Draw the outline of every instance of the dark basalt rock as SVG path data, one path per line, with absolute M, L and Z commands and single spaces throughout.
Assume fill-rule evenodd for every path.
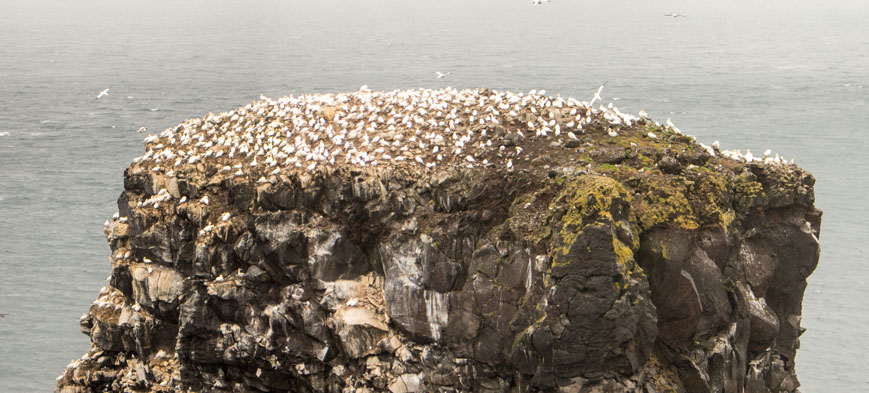
M 807 278 L 818 262 L 820 212 L 813 207 L 812 176 L 793 166 L 744 164 L 693 149 L 691 139 L 656 128 L 664 142 L 637 137 L 629 152 L 614 144 L 574 161 L 577 146 L 549 147 L 548 168 L 446 168 L 427 173 L 412 167 L 380 170 L 340 167 L 283 173 L 263 182 L 240 180 L 218 171 L 179 167 L 174 176 L 154 174 L 134 164 L 125 172 L 125 190 L 118 201 L 124 220 L 115 220 L 105 229 L 113 254 L 111 281 L 80 323 L 93 344 L 87 355 L 63 372 L 56 391 L 372 392 L 461 391 L 488 392 L 794 392 L 799 385 L 794 372 L 795 351 L 799 347 L 801 304 Z M 503 146 L 530 146 L 534 139 L 500 127 Z M 174 197 L 157 208 L 143 203 L 163 190 Z
M 663 172 L 669 174 L 677 174 L 682 171 L 682 164 L 676 159 L 670 156 L 665 156 L 657 163 L 657 167 Z

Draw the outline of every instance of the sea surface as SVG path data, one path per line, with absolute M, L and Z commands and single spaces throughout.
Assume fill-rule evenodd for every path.
M 155 134 L 188 118 L 233 109 L 266 95 L 271 97 L 318 92 L 356 91 L 363 83 L 376 90 L 449 87 L 522 91 L 545 89 L 547 94 L 589 99 L 604 81 L 603 99 L 630 113 L 643 109 L 663 123 L 668 117 L 683 131 L 703 142 L 760 153 L 769 148 L 815 174 L 817 205 L 823 212 L 821 260 L 804 296 L 802 347 L 796 361 L 803 392 L 854 392 L 869 386 L 865 365 L 869 348 L 869 259 L 869 181 L 869 2 L 844 0 L 694 1 L 608 1 L 558 0 L 534 7 L 529 0 L 350 1 L 104 0 L 0 0 L 0 312 L 7 315 L 0 320 L 0 392 L 50 392 L 66 364 L 85 353 L 90 341 L 79 332 L 78 320 L 96 297 L 110 271 L 109 248 L 103 237 L 103 222 L 115 212 L 125 166 L 144 152 L 140 126 Z M 436 79 L 434 71 L 451 72 L 445 79 Z M 98 92 L 111 87 L 108 96 L 95 100 Z M 686 14 L 686 18 L 664 17 L 668 13 Z

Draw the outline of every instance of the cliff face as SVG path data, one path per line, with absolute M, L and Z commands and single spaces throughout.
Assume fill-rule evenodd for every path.
M 121 391 L 333 391 L 483 391 L 794 392 L 798 386 L 794 369 L 805 280 L 818 263 L 820 212 L 813 207 L 812 176 L 778 159 L 747 159 L 698 144 L 671 126 L 574 101 L 534 94 L 518 95 L 481 90 L 468 91 L 422 91 L 313 96 L 258 102 L 228 113 L 191 120 L 146 141 L 147 152 L 126 170 L 118 215 L 104 229 L 112 251 L 112 278 L 81 322 L 81 331 L 91 337 L 93 347 L 59 377 L 58 392 Z

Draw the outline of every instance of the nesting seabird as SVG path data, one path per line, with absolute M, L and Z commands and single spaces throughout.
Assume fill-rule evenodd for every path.
M 644 111 L 638 116 L 624 113 L 612 105 L 592 107 L 600 102 L 605 82 L 596 91 L 590 103 L 568 98 L 546 96 L 543 90 L 520 93 L 479 89 L 423 89 L 374 92 L 363 86 L 356 92 L 269 98 L 226 112 L 188 120 L 145 139 L 146 153 L 134 159 L 134 165 L 143 171 L 178 178 L 186 177 L 188 172 L 212 168 L 217 175 L 262 185 L 275 184 L 286 173 L 317 172 L 338 166 L 357 168 L 416 167 L 425 172 L 457 166 L 468 168 L 486 166 L 511 170 L 526 167 L 543 146 L 577 146 L 587 133 L 598 132 L 615 136 L 641 135 L 653 140 L 664 138 L 663 132 L 680 132 L 670 121 L 666 127 L 651 121 Z M 156 194 L 135 202 L 138 209 L 171 206 L 172 193 L 162 190 Z M 196 200 L 200 206 L 209 206 L 209 196 L 201 195 L 176 195 L 178 205 Z M 214 214 L 215 221 L 221 222 L 222 214 Z

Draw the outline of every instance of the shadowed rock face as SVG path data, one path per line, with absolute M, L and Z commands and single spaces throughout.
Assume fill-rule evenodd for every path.
M 57 392 L 132 391 L 320 392 L 364 391 L 757 392 L 795 391 L 794 357 L 799 344 L 801 304 L 806 278 L 817 265 L 820 212 L 813 207 L 811 176 L 793 166 L 748 164 L 718 157 L 696 158 L 691 139 L 657 127 L 655 141 L 622 129 L 620 137 L 634 144 L 612 164 L 615 149 L 604 128 L 590 128 L 583 146 L 553 148 L 542 160 L 516 168 L 478 166 L 423 170 L 410 166 L 378 170 L 341 167 L 285 171 L 263 182 L 194 166 L 181 167 L 168 176 L 134 163 L 125 174 L 125 191 L 118 200 L 120 216 L 105 229 L 113 253 L 111 282 L 81 321 L 81 331 L 92 338 L 91 350 L 62 373 Z M 166 194 L 157 208 L 142 203 Z M 515 136 L 501 141 L 513 147 Z

